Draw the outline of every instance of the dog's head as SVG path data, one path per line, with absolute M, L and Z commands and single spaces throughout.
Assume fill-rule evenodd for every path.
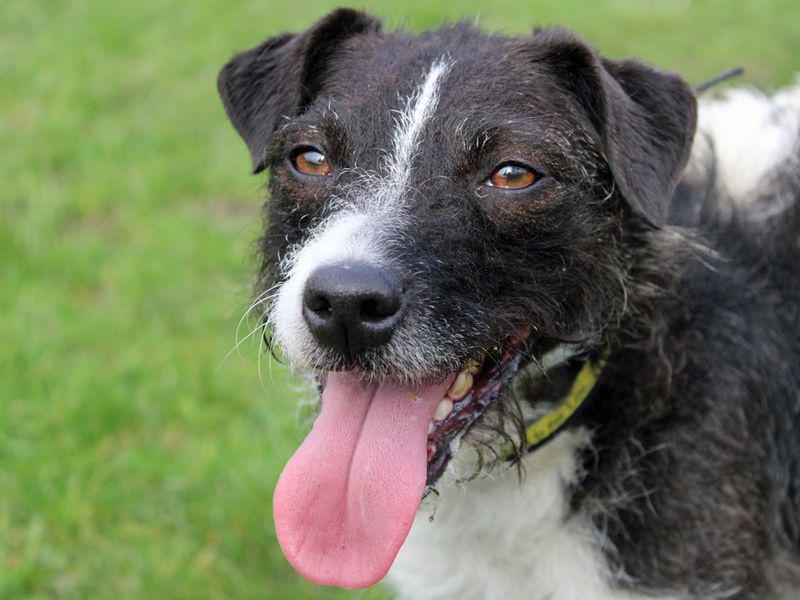
M 287 557 L 303 574 L 319 582 L 354 587 L 369 585 L 384 575 L 407 532 L 426 485 L 436 482 L 465 432 L 504 410 L 504 390 L 527 363 L 543 370 L 578 354 L 585 357 L 603 346 L 624 312 L 632 251 L 625 232 L 663 225 L 671 194 L 687 158 L 694 130 L 695 106 L 692 92 L 679 78 L 631 61 L 607 61 L 570 33 L 545 29 L 525 38 L 492 37 L 464 24 L 417 36 L 382 32 L 378 21 L 345 8 L 327 16 L 303 34 L 279 36 L 233 58 L 220 73 L 219 88 L 228 116 L 250 149 L 255 172 L 270 169 L 270 190 L 260 287 L 271 299 L 266 314 L 274 339 L 291 364 L 317 372 L 322 390 L 322 409 L 313 430 L 284 471 L 275 497 L 276 529 Z

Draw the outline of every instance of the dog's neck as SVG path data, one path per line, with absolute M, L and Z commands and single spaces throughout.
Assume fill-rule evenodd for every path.
M 591 397 L 608 361 L 609 351 L 605 350 L 598 356 L 585 360 L 564 397 L 548 411 L 534 418 L 525 425 L 525 454 L 533 452 L 551 440 L 558 434 L 574 422 L 587 402 L 591 402 Z M 508 453 L 500 456 L 507 459 L 516 456 L 512 448 Z

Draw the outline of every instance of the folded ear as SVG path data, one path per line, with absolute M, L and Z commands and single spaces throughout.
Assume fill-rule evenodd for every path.
M 223 67 L 218 76 L 218 89 L 226 112 L 234 127 L 247 144 L 251 154 L 254 174 L 265 169 L 266 151 L 281 117 L 299 115 L 313 100 L 323 81 L 326 70 L 341 43 L 353 35 L 379 31 L 380 23 L 364 13 L 348 9 L 338 9 L 326 16 L 303 34 L 284 34 L 267 40 L 258 46 L 235 56 Z
M 663 72 L 633 60 L 612 61 L 599 58 L 591 48 L 574 36 L 561 30 L 547 30 L 535 35 L 537 59 L 551 66 L 552 71 L 583 106 L 604 147 L 607 161 L 621 195 L 633 211 L 643 217 L 653 226 L 660 227 L 665 223 L 672 194 L 689 157 L 696 124 L 696 100 L 691 88 L 677 75 Z

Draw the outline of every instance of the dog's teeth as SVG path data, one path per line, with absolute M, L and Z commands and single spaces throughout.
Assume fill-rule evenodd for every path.
M 429 436 L 433 433 L 435 428 L 433 422 L 432 422 L 430 423 L 429 424 L 427 434 Z
M 446 396 L 452 400 L 460 400 L 467 394 L 472 387 L 473 383 L 473 376 L 466 370 L 459 373 L 448 390 Z
M 438 405 L 434 417 L 435 421 L 442 421 L 450 414 L 453 409 L 453 403 L 450 399 L 444 398 Z
M 471 375 L 475 375 L 478 373 L 482 361 L 476 358 L 468 362 L 465 370 Z

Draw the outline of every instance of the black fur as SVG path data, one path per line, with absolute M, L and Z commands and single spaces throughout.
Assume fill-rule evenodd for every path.
M 405 193 L 407 225 L 388 250 L 411 295 L 409 318 L 437 324 L 439 357 L 420 373 L 387 350 L 344 360 L 329 353 L 317 353 L 314 366 L 320 369 L 357 368 L 379 376 L 396 369 L 410 379 L 444 375 L 478 352 L 504 341 L 510 331 L 531 327 L 530 352 L 562 340 L 583 343 L 588 357 L 611 347 L 612 356 L 581 422 L 595 431 L 592 451 L 585 456 L 586 475 L 573 492 L 574 510 L 589 510 L 609 539 L 608 556 L 628 575 L 614 584 L 641 591 L 701 598 L 767 598 L 800 596 L 800 293 L 798 170 L 794 162 L 776 174 L 761 203 L 789 197 L 788 212 L 767 222 L 734 207 L 718 191 L 711 171 L 698 182 L 680 184 L 670 213 L 670 200 L 689 154 L 695 123 L 694 96 L 681 79 L 633 61 L 607 61 L 569 33 L 547 29 L 519 39 L 488 35 L 462 24 L 417 36 L 382 32 L 373 18 L 340 9 L 302 35 L 282 35 L 233 58 L 220 73 L 219 88 L 229 117 L 249 146 L 255 171 L 271 168 L 259 292 L 281 283 L 280 259 L 334 209 L 330 199 L 360 184 L 359 173 L 381 173 L 400 99 L 409 95 L 434 60 L 447 56 L 453 63 L 434 118 L 426 129 L 413 163 L 413 185 Z M 305 144 L 323 148 L 337 171 L 323 183 L 299 179 L 288 164 L 292 149 Z M 535 166 L 541 177 L 537 185 L 514 193 L 483 185 L 493 168 L 509 158 Z M 558 396 L 570 380 L 555 373 L 548 390 L 534 389 L 518 403 Z M 502 414 L 520 414 L 509 404 Z

